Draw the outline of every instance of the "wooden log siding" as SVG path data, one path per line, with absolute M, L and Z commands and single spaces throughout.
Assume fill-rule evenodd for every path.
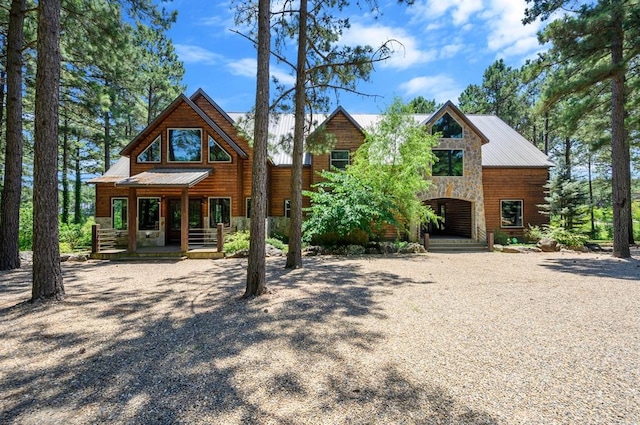
M 364 135 L 358 128 L 354 126 L 341 111 L 335 115 L 331 121 L 326 124 L 326 131 L 332 133 L 336 136 L 337 142 L 333 150 L 349 150 L 351 155 L 357 150 L 364 141 Z M 318 155 L 312 156 L 312 184 L 320 181 L 321 179 L 317 173 L 323 170 L 329 170 L 329 161 L 330 153 Z
M 271 167 L 270 174 L 269 207 L 269 215 L 275 217 L 284 217 L 284 201 L 291 198 L 291 167 Z M 311 177 L 311 167 L 304 167 L 302 174 L 302 186 L 303 190 L 309 190 Z M 310 201 L 308 197 L 303 196 L 303 208 L 310 207 Z
M 493 168 L 483 167 L 483 184 L 487 232 L 493 231 L 497 229 L 514 236 L 521 236 L 528 225 L 542 225 L 549 223 L 548 217 L 541 214 L 537 205 L 545 203 L 543 186 L 548 182 L 548 169 L 544 168 Z M 500 227 L 500 200 L 523 200 L 523 228 L 513 229 Z

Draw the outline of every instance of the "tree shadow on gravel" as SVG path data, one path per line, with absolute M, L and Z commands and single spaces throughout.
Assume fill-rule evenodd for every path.
M 14 335 L 10 325 L 0 325 L 0 337 L 13 349 L 0 354 L 0 395 L 0 423 L 230 423 L 267 423 L 290 424 L 338 422 L 343 423 L 498 423 L 487 414 L 462 405 L 441 389 L 428 383 L 416 383 L 394 364 L 386 364 L 383 370 L 370 371 L 358 366 L 358 353 L 365 353 L 385 339 L 384 333 L 363 325 L 363 320 L 389 321 L 379 297 L 404 285 L 424 284 L 389 273 L 365 274 L 357 264 L 307 258 L 304 270 L 286 271 L 279 262 L 268 262 L 267 280 L 271 293 L 254 299 L 240 300 L 246 280 L 246 261 L 235 260 L 212 262 L 210 267 L 175 278 L 164 278 L 140 288 L 118 288 L 120 281 L 98 276 L 114 264 L 97 264 L 90 273 L 77 267 L 65 268 L 66 302 L 55 306 L 20 305 L 0 311 L 0 321 L 7 323 L 21 319 L 31 326 Z M 90 319 L 102 327 L 114 326 L 113 332 L 94 335 L 88 327 L 65 327 L 64 319 L 75 312 Z M 45 353 L 47 362 L 29 364 L 29 352 Z M 344 364 L 354 364 L 352 369 L 364 379 L 358 380 L 343 371 Z M 3 363 L 15 360 L 25 368 Z M 351 382 L 365 383 L 354 387 Z
M 575 258 L 558 258 L 546 260 L 542 265 L 547 268 L 554 271 L 564 273 L 570 273 L 576 275 L 602 277 L 638 281 L 640 281 L 640 258 L 636 258 L 622 259 L 603 256 L 595 258 L 591 257 Z

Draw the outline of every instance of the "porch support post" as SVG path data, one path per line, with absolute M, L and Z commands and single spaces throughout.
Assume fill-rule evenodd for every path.
M 92 245 L 91 254 L 100 252 L 100 225 L 98 224 L 93 224 L 92 227 Z
M 488 233 L 488 250 L 489 252 L 493 252 L 494 248 L 494 232 L 492 231 Z
M 224 242 L 224 224 L 222 223 L 218 223 L 217 226 L 217 252 L 223 252 Z
M 188 188 L 183 188 L 181 198 L 181 252 L 188 252 L 188 239 L 189 231 L 188 233 L 189 217 L 189 205 Z
M 130 187 L 128 194 L 128 219 L 127 223 L 128 235 L 128 247 L 127 251 L 130 253 L 136 252 L 136 248 L 137 242 L 136 238 L 137 234 L 137 218 L 138 214 L 137 191 L 135 187 Z

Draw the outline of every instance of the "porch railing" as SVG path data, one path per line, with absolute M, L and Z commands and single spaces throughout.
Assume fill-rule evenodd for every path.
M 128 234 L 126 230 L 121 230 L 110 228 L 103 228 L 98 224 L 92 225 L 92 253 L 98 253 L 106 250 L 117 249 L 123 247 L 125 247 L 128 239 Z
M 218 252 L 222 252 L 223 248 L 225 235 L 233 233 L 233 229 L 230 227 L 226 227 L 221 223 L 215 228 L 190 228 L 188 236 L 188 244 L 190 248 L 201 247 L 207 247 L 216 246 Z

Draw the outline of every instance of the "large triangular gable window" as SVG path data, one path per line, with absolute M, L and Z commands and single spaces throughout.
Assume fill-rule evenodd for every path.
M 231 156 L 210 136 L 208 136 L 209 146 L 209 162 L 231 162 L 232 160 Z
M 442 133 L 442 138 L 463 138 L 463 129 L 461 125 L 447 112 L 432 126 L 432 134 L 438 133 Z
M 137 160 L 138 163 L 155 163 L 160 162 L 160 150 L 161 136 L 158 136 L 142 153 L 138 155 Z

